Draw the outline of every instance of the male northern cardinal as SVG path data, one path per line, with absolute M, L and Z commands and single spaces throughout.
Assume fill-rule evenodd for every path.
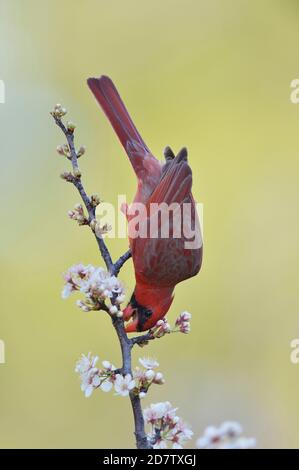
M 134 125 L 111 79 L 105 76 L 98 78 L 88 78 L 88 84 L 98 102 L 101 106 L 113 127 L 130 160 L 138 180 L 137 192 L 133 202 L 145 204 L 146 214 L 142 223 L 149 225 L 153 217 L 150 211 L 151 204 L 155 203 L 178 204 L 180 211 L 185 203 L 189 204 L 192 213 L 188 223 L 195 227 L 199 243 L 196 248 L 185 248 L 186 237 L 183 232 L 180 237 L 173 237 L 174 227 L 170 222 L 170 232 L 167 238 L 160 236 L 156 238 L 146 237 L 132 237 L 129 230 L 129 239 L 135 271 L 136 285 L 128 306 L 123 311 L 124 321 L 132 320 L 126 327 L 126 332 L 144 331 L 153 327 L 159 319 L 163 318 L 169 309 L 173 299 L 173 292 L 176 284 L 197 274 L 200 270 L 202 259 L 202 244 L 200 230 L 194 200 L 191 193 L 192 179 L 192 173 L 187 161 L 187 151 L 184 147 L 176 157 L 170 148 L 166 147 L 164 154 L 166 162 L 162 164 L 154 157 L 144 142 Z M 131 216 L 128 209 L 127 217 L 130 221 Z

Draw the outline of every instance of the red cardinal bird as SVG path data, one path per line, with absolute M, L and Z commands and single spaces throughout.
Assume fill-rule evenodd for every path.
M 137 192 L 133 202 L 145 204 L 146 214 L 140 224 L 149 226 L 157 214 L 150 211 L 153 203 L 165 203 L 169 205 L 175 203 L 181 213 L 183 204 L 188 203 L 191 209 L 187 224 L 195 227 L 196 236 L 199 242 L 195 248 L 186 248 L 185 242 L 189 240 L 184 233 L 179 237 L 174 237 L 174 223 L 169 222 L 169 237 L 162 237 L 160 231 L 158 237 L 154 238 L 149 236 L 141 237 L 130 236 L 130 223 L 129 227 L 129 238 L 135 272 L 136 285 L 130 301 L 123 312 L 125 321 L 132 320 L 126 327 L 126 332 L 144 331 L 153 327 L 159 319 L 163 318 L 169 309 L 173 299 L 173 292 L 176 284 L 197 274 L 200 270 L 202 259 L 202 244 L 200 230 L 194 200 L 191 193 L 192 179 L 192 173 L 187 161 L 187 151 L 184 147 L 176 157 L 168 146 L 164 152 L 166 161 L 163 165 L 154 157 L 144 142 L 134 125 L 111 79 L 105 76 L 98 78 L 88 78 L 88 84 L 98 102 L 106 114 L 127 154 L 137 177 L 138 183 Z M 133 218 L 128 209 L 127 215 L 128 221 Z M 186 225 L 185 220 L 181 219 L 181 229 Z M 159 230 L 162 228 L 160 221 Z

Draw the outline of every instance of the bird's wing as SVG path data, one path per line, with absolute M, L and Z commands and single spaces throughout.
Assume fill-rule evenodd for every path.
M 144 238 L 134 238 L 131 242 L 136 278 L 141 282 L 150 284 L 155 283 L 162 286 L 169 285 L 174 285 L 183 280 L 194 275 L 198 272 L 201 262 L 201 249 L 190 250 L 185 248 L 185 238 L 183 228 L 183 204 L 186 203 L 190 204 L 192 214 L 190 222 L 196 227 L 197 217 L 193 198 L 191 193 L 192 181 L 192 173 L 187 161 L 174 161 L 162 178 L 159 184 L 152 194 L 147 205 L 149 217 L 144 222 L 147 226 L 147 232 L 148 236 Z M 156 209 L 152 210 L 152 203 L 160 204 L 165 203 L 169 206 L 176 202 L 176 207 L 171 215 L 171 219 L 163 218 L 158 219 L 158 224 L 160 231 L 157 237 L 153 238 L 149 236 L 150 230 L 157 222 Z M 165 237 L 161 236 L 164 225 L 169 223 L 169 236 Z M 173 234 L 175 223 L 179 225 L 181 237 L 174 237 Z M 178 213 L 180 217 L 176 219 Z M 167 216 L 170 217 L 170 211 Z
M 151 178 L 157 174 L 158 179 L 161 173 L 161 166 L 158 160 L 153 156 L 137 130 L 118 92 L 115 86 L 110 78 L 106 76 L 102 76 L 99 78 L 89 78 L 87 81 L 89 87 L 108 118 L 120 141 L 128 155 L 137 177 L 142 181 L 147 182 L 147 178 L 150 174 Z
M 186 160 L 177 162 L 175 158 L 161 179 L 157 187 L 156 187 L 148 201 L 148 206 L 153 203 L 161 203 L 163 202 L 168 204 L 175 203 L 181 204 L 187 196 L 191 193 L 192 181 L 192 171 Z

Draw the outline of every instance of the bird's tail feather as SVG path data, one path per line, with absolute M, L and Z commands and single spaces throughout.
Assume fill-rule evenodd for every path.
M 150 153 L 150 152 L 136 128 L 118 92 L 111 79 L 106 76 L 102 76 L 99 78 L 89 78 L 87 81 L 89 87 L 108 118 L 124 148 L 129 155 L 130 151 L 130 148 L 135 147 L 142 149 L 144 153 Z

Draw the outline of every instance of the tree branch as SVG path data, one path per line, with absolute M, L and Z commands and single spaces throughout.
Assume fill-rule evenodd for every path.
M 156 339 L 151 332 L 150 330 L 149 332 L 143 335 L 137 336 L 130 339 L 132 346 L 136 344 L 138 345 L 142 345 L 144 343 L 146 344 L 148 341 Z
M 67 140 L 69 148 L 70 154 L 70 158 L 72 165 L 74 175 L 69 175 L 68 181 L 73 183 L 73 184 L 77 189 L 80 195 L 88 213 L 89 218 L 88 222 L 89 226 L 93 220 L 95 220 L 96 216 L 95 212 L 96 208 L 92 205 L 91 201 L 86 192 L 83 186 L 81 179 L 81 173 L 79 169 L 78 162 L 78 156 L 74 144 L 74 136 L 73 132 L 67 129 L 61 120 L 54 115 L 54 119 L 57 125 L 63 132 Z M 93 231 L 95 237 L 102 257 L 104 261 L 108 271 L 111 272 L 114 266 L 108 249 L 102 237 Z
M 139 396 L 130 391 L 130 399 L 133 412 L 135 428 L 136 447 L 139 449 L 150 449 L 151 447 L 146 435 L 144 427 L 144 420 L 142 411 L 141 402 Z M 131 355 L 131 351 L 133 346 L 132 340 L 128 338 L 124 328 L 124 324 L 122 319 L 116 318 L 113 317 L 112 321 L 115 329 L 118 336 L 121 347 L 123 364 L 122 367 L 121 372 L 123 375 L 130 374 L 132 377 Z
M 69 150 L 69 156 L 66 157 L 71 161 L 73 174 L 67 173 L 64 178 L 67 181 L 72 183 L 77 189 L 88 213 L 88 224 L 92 230 L 96 239 L 101 255 L 109 272 L 116 277 L 124 264 L 131 256 L 130 250 L 123 254 L 114 264 L 109 251 L 101 235 L 97 233 L 93 230 L 92 223 L 96 218 L 96 208 L 92 203 L 86 192 L 82 183 L 80 170 L 78 164 L 78 155 L 75 148 L 74 141 L 74 129 L 66 127 L 63 123 L 60 116 L 53 112 L 52 115 L 57 125 L 62 131 L 67 139 Z M 125 331 L 123 319 L 110 315 L 109 310 L 103 306 L 103 308 L 110 316 L 120 344 L 122 357 L 122 367 L 120 371 L 123 375 L 130 374 L 132 377 L 132 370 L 131 351 L 134 344 L 140 344 L 142 336 L 131 339 L 129 339 Z M 138 449 L 148 449 L 153 447 L 148 441 L 144 426 L 144 421 L 140 399 L 138 395 L 130 392 L 130 400 L 133 412 L 134 420 L 136 444 Z
M 132 255 L 130 249 L 125 253 L 114 263 L 113 268 L 113 272 L 112 270 L 113 275 L 117 276 L 122 267 L 128 259 L 130 259 Z

